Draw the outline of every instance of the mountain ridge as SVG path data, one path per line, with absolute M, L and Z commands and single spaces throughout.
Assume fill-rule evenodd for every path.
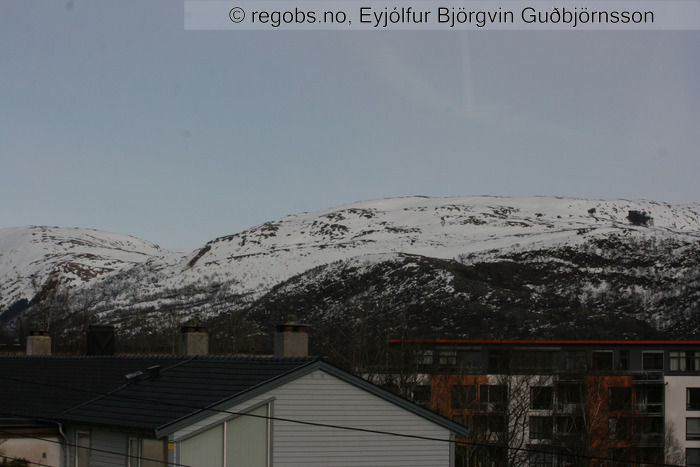
M 39 227 L 0 229 L 0 322 L 12 330 L 19 327 L 18 317 L 47 302 L 51 290 L 59 289 L 94 320 L 111 322 L 136 334 L 153 328 L 167 316 L 173 322 L 195 316 L 215 322 L 232 313 L 242 314 L 256 328 L 266 328 L 264 302 L 276 310 L 274 320 L 283 318 L 282 304 L 292 302 L 293 291 L 280 299 L 279 293 L 284 284 L 299 282 L 313 288 L 315 270 L 330 273 L 334 266 L 365 264 L 353 281 L 377 268 L 409 282 L 411 278 L 396 271 L 414 269 L 430 271 L 435 277 L 475 273 L 470 286 L 480 288 L 479 273 L 485 278 L 501 267 L 498 280 L 510 283 L 517 267 L 526 278 L 520 289 L 499 285 L 502 296 L 483 309 L 496 310 L 498 301 L 522 301 L 523 316 L 547 309 L 534 298 L 538 273 L 553 283 L 584 280 L 587 284 L 559 284 L 559 295 L 540 290 L 551 304 L 564 297 L 569 311 L 617 282 L 638 290 L 621 295 L 649 297 L 647 307 L 671 300 L 659 288 L 668 287 L 687 302 L 679 313 L 697 309 L 697 253 L 700 242 L 700 204 L 675 205 L 645 200 L 594 200 L 554 197 L 522 198 L 483 196 L 441 198 L 409 197 L 357 202 L 317 212 L 293 214 L 234 234 L 217 238 L 192 251 L 171 251 L 132 237 L 89 230 Z M 298 297 L 286 309 L 317 322 L 320 318 L 310 308 L 322 313 L 315 302 Z M 313 292 L 314 301 L 338 308 L 352 306 Z M 443 304 L 468 315 L 460 301 L 445 296 Z M 386 295 L 375 294 L 398 306 L 407 306 L 395 291 Z M 669 311 L 664 310 L 656 328 L 669 330 Z M 37 248 L 36 236 L 52 247 Z M 433 332 L 444 333 L 449 327 L 432 326 Z M 645 308 L 640 315 L 647 319 L 654 314 Z M 578 290 L 576 298 L 567 292 L 567 287 Z M 616 267 L 615 262 L 627 263 L 627 270 Z M 353 300 L 372 299 L 371 292 Z M 76 314 L 75 305 L 63 314 Z M 658 266 L 644 262 L 652 257 Z M 25 240 L 17 237 L 25 228 Z M 637 278 L 617 279 L 634 274 Z M 615 256 L 621 250 L 628 256 Z

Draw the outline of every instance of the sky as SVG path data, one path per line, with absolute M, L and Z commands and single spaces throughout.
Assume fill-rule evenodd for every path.
M 185 31 L 182 0 L 5 0 L 0 5 L 0 227 L 51 225 L 90 228 L 133 235 L 171 249 L 194 249 L 219 236 L 232 234 L 286 215 L 329 208 L 361 200 L 417 195 L 441 197 L 479 195 L 646 199 L 680 204 L 700 202 L 700 31 L 418 31 Z

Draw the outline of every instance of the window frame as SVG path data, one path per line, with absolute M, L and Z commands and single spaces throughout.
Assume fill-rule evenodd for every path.
M 686 390 L 686 411 L 700 411 L 700 387 L 687 387 Z M 694 398 L 690 395 L 694 393 Z
M 593 371 L 612 371 L 614 366 L 614 352 L 611 350 L 593 350 L 591 353 L 591 363 Z M 606 357 L 603 361 L 602 357 Z M 601 363 L 605 363 L 602 366 Z
M 139 437 L 129 436 L 127 443 L 127 455 L 128 453 L 127 462 L 127 467 L 140 467 L 140 447 L 141 445 Z M 136 448 L 134 453 L 134 447 Z
M 451 393 L 450 395 L 451 399 L 451 408 L 458 410 L 472 408 L 476 402 L 476 385 L 454 385 L 450 387 Z
M 588 358 L 586 350 L 565 350 L 563 355 L 564 363 L 564 371 L 579 371 L 585 369 L 588 363 Z
M 82 463 L 80 461 L 80 455 L 81 449 L 85 449 L 87 452 L 87 465 L 86 467 L 90 467 L 91 455 L 91 435 L 89 431 L 79 430 L 75 432 L 75 446 L 76 446 L 74 463 L 75 467 L 83 467 Z M 88 440 L 87 447 L 82 446 L 80 442 L 81 436 Z
M 686 448 L 685 454 L 686 456 L 686 467 L 700 467 L 700 448 Z M 692 456 L 695 459 L 691 459 Z
M 530 386 L 530 408 L 534 410 L 552 410 L 554 407 L 554 390 L 553 386 Z M 547 404 L 541 404 L 543 399 L 547 399 Z
M 611 411 L 630 410 L 633 406 L 633 388 L 630 386 L 612 386 L 608 388 L 608 409 Z
M 700 417 L 686 417 L 686 440 L 700 440 Z M 693 425 L 696 425 L 691 432 L 690 428 L 691 421 Z
M 554 418 L 551 416 L 529 416 L 529 440 L 551 440 L 554 435 Z
M 633 425 L 631 417 L 609 417 L 608 422 L 608 438 L 612 440 L 627 440 L 631 439 L 632 435 L 632 425 Z
M 664 350 L 655 350 L 651 351 L 642 351 L 642 371 L 664 371 Z M 649 366 L 646 364 L 653 363 L 653 365 Z M 660 365 L 657 364 L 660 362 Z
M 695 372 L 700 371 L 700 353 L 692 350 L 676 350 L 672 351 L 669 351 L 669 371 L 678 372 Z

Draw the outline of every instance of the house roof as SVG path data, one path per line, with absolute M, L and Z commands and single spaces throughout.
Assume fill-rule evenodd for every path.
M 0 416 L 21 417 L 79 425 L 99 426 L 149 432 L 161 437 L 193 422 L 319 369 L 417 414 L 456 433 L 466 434 L 465 428 L 457 424 L 314 357 L 296 358 L 262 357 L 48 357 L 0 356 Z
M 231 357 L 0 357 L 0 415 L 94 425 L 101 425 L 149 431 L 178 419 L 191 415 L 213 404 L 267 382 L 316 360 L 315 358 Z

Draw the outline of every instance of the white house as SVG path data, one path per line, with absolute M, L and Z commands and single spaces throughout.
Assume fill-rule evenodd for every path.
M 221 466 L 454 466 L 455 437 L 467 435 L 466 428 L 316 358 L 178 356 L 174 357 L 76 357 L 0 356 L 0 417 L 4 417 L 5 427 L 0 427 L 0 436 L 21 439 L 23 435 L 9 426 L 12 420 L 29 420 L 45 433 L 42 438 L 28 434 L 22 440 L 36 448 L 31 454 L 16 455 L 6 448 L 6 456 L 29 458 L 32 462 L 63 466 L 154 466 L 158 465 Z M 60 463 L 48 464 L 42 457 L 47 443 L 57 447 Z

